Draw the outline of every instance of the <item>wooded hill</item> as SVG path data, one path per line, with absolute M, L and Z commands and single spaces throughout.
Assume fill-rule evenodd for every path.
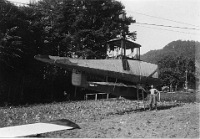
M 195 48 L 195 69 L 196 83 L 196 87 L 198 91 L 200 92 L 200 50 L 200 46 L 198 45 L 196 45 Z M 200 96 L 200 94 L 199 92 L 199 96 Z
M 166 85 L 168 86 L 172 85 L 174 90 L 182 89 L 185 85 L 186 77 L 186 69 L 187 71 L 188 86 L 191 88 L 195 88 L 195 80 L 196 82 L 195 75 L 195 47 L 200 47 L 200 43 L 199 42 L 191 41 L 186 41 L 178 40 L 172 42 L 168 44 L 162 49 L 156 50 L 152 50 L 141 56 L 141 59 L 144 61 L 157 64 L 159 65 L 160 74 L 160 78 L 161 78 L 163 82 L 162 85 Z
M 182 56 L 186 58 L 195 58 L 195 45 L 199 45 L 199 42 L 191 41 L 186 41 L 179 40 L 171 42 L 170 43 L 163 47 L 163 49 L 153 50 L 150 51 L 142 55 L 141 54 L 141 59 L 144 61 L 152 63 L 156 63 L 157 64 L 159 60 L 163 57 L 167 56 L 171 56 L 175 57 L 178 56 Z

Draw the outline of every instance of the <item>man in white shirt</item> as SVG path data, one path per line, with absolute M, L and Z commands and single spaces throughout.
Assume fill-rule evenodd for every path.
M 68 94 L 65 90 L 64 92 L 64 96 L 65 96 L 67 101 L 70 101 L 70 94 Z
M 149 106 L 150 108 L 149 109 L 151 110 L 153 105 L 154 105 L 156 110 L 157 110 L 157 97 L 158 93 L 160 93 L 157 89 L 156 90 L 152 84 L 151 86 L 150 93 Z
M 107 57 L 110 58 L 114 57 L 114 53 L 113 50 L 109 49 L 111 48 L 109 46 L 107 49 Z
M 118 56 L 118 51 L 119 51 L 117 46 L 114 46 L 114 53 L 113 51 L 114 58 L 117 58 Z
M 134 48 L 132 48 L 130 54 L 127 56 L 130 58 L 134 58 L 135 57 Z

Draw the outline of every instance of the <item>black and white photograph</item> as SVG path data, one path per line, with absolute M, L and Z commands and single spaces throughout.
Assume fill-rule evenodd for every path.
M 200 0 L 194 0 L 0 0 L 0 138 L 200 138 L 200 38 Z

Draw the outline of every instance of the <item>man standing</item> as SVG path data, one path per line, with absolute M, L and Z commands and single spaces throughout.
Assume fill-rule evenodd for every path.
M 65 91 L 64 90 L 64 95 L 66 99 L 66 101 L 70 101 L 70 94 L 69 94 Z
M 107 49 L 107 58 L 113 58 L 114 57 L 114 53 L 113 50 L 109 49 L 111 48 L 109 46 Z
M 158 93 L 161 93 L 156 89 L 155 89 L 153 85 L 151 85 L 150 94 L 149 107 L 150 107 L 149 110 L 151 110 L 153 105 L 154 105 L 156 110 L 157 110 L 157 97 Z

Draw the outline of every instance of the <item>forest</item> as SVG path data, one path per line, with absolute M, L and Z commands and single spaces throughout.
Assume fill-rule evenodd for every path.
M 121 25 L 118 18 L 125 8 L 122 3 L 114 0 L 64 0 L 42 0 L 38 2 L 32 2 L 27 5 L 18 6 L 5 0 L 0 0 L 0 101 L 1 105 L 13 105 L 61 101 L 65 100 L 62 92 L 67 91 L 71 95 L 71 100 L 76 100 L 83 99 L 83 90 L 78 88 L 76 97 L 73 97 L 75 87 L 71 85 L 71 74 L 69 71 L 53 66 L 45 64 L 34 59 L 34 56 L 38 54 L 71 57 L 75 54 L 80 58 L 89 59 L 94 58 L 98 59 L 105 58 L 106 49 L 104 43 L 120 34 L 120 29 Z M 185 71 L 188 70 L 188 81 L 191 87 L 194 87 L 195 81 L 195 45 L 199 46 L 199 42 L 189 41 L 182 41 L 178 40 L 170 43 L 161 50 L 151 51 L 142 56 L 142 60 L 158 64 L 160 69 L 160 77 L 162 80 L 162 85 L 172 85 L 177 89 L 182 88 L 185 80 Z M 132 23 L 133 21 L 132 17 L 127 17 L 127 22 Z M 132 33 L 132 38 L 136 39 L 136 34 Z M 128 27 L 126 27 L 127 32 L 129 32 Z
M 161 86 L 169 86 L 169 88 L 171 84 L 171 89 L 175 91 L 182 90 L 186 87 L 186 75 L 187 77 L 187 82 L 188 88 L 193 89 L 197 88 L 196 87 L 196 82 L 198 79 L 198 72 L 194 69 L 196 69 L 195 64 L 198 54 L 199 55 L 195 50 L 200 47 L 200 42 L 190 41 L 177 40 L 172 42 L 171 42 L 165 46 L 161 49 L 157 50 L 152 50 L 141 56 L 141 60 L 148 62 L 158 64 L 159 68 L 160 76 L 159 76 L 162 81 Z

